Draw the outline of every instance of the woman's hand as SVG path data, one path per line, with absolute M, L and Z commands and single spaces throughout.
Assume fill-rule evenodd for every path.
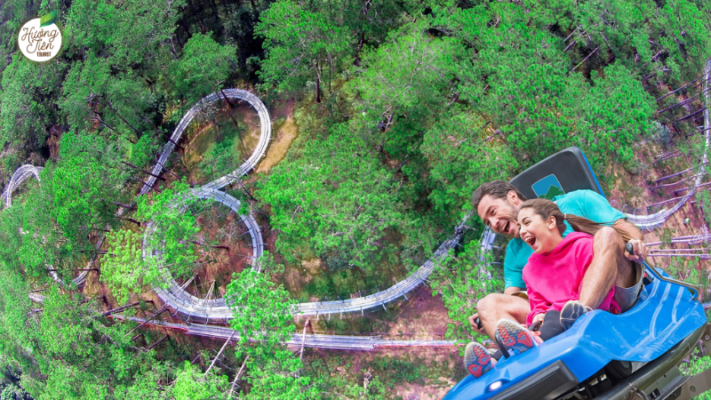
M 533 317 L 532 324 L 535 324 L 540 322 L 542 324 L 544 320 L 545 316 L 545 313 L 540 313 Z

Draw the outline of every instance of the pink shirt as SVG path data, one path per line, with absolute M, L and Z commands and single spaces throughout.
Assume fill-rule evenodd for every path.
M 567 301 L 579 299 L 583 278 L 593 258 L 593 237 L 589 234 L 578 232 L 569 233 L 550 253 L 532 254 L 523 270 L 523 278 L 526 284 L 531 311 L 527 318 L 527 325 L 531 324 L 533 319 L 537 314 L 544 313 L 552 309 L 560 311 Z M 607 311 L 619 311 L 619 306 L 613 298 L 614 292 L 614 286 L 598 308 Z

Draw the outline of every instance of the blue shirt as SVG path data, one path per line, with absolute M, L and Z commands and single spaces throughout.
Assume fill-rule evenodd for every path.
M 618 220 L 627 218 L 623 213 L 613 208 L 602 195 L 590 190 L 578 190 L 563 195 L 557 196 L 554 200 L 561 211 L 566 214 L 572 214 L 586 218 L 595 222 L 611 226 Z M 533 253 L 533 249 L 519 238 L 508 241 L 504 262 L 504 272 L 505 288 L 513 287 L 526 288 L 522 275 L 522 271 L 529 258 Z M 567 228 L 562 237 L 573 231 L 570 225 L 566 222 Z

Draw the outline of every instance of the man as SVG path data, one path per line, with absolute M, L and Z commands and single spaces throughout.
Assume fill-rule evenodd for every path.
M 609 224 L 625 231 L 632 237 L 633 255 L 624 250 L 625 244 L 613 228 L 604 227 L 594 235 L 594 258 L 584 277 L 579 301 L 586 307 L 596 309 L 615 284 L 615 297 L 623 312 L 633 306 L 641 289 L 642 269 L 635 261 L 641 261 L 648 252 L 641 240 L 643 235 L 638 228 L 625 220 L 625 215 L 615 209 L 598 193 L 588 190 L 579 190 L 554 198 L 562 213 L 578 215 L 599 223 Z M 482 184 L 473 194 L 473 205 L 482 221 L 495 232 L 512 238 L 507 247 L 504 262 L 505 289 L 503 294 L 491 294 L 478 301 L 478 313 L 468 318 L 474 329 L 493 338 L 497 321 L 504 318 L 524 323 L 530 310 L 527 299 L 512 295 L 526 290 L 521 272 L 533 250 L 520 239 L 516 218 L 521 204 L 527 199 L 520 191 L 508 182 L 498 180 Z M 475 322 L 476 318 L 480 318 L 481 330 Z M 564 236 L 572 230 L 569 225 Z

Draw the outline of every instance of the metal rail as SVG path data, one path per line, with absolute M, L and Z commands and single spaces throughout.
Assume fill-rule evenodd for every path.
M 404 340 L 382 339 L 377 336 L 356 336 L 313 334 L 305 335 L 294 333 L 286 345 L 301 346 L 302 340 L 305 347 L 342 350 L 359 350 L 368 351 L 380 347 L 406 347 L 429 346 L 456 346 L 457 342 L 444 340 Z M 150 324 L 178 330 L 190 335 L 223 340 L 227 340 L 232 337 L 231 341 L 238 342 L 240 338 L 236 331 L 227 327 L 196 324 L 178 324 L 161 321 L 151 321 Z M 116 313 L 112 318 L 144 323 L 145 319 L 124 316 Z
M 333 301 L 301 303 L 294 306 L 292 312 L 298 316 L 314 316 L 361 312 L 378 307 L 402 297 L 425 281 L 434 269 L 435 263 L 442 260 L 461 238 L 464 225 L 468 219 L 468 214 L 455 230 L 455 234 L 439 246 L 432 257 L 419 268 L 402 281 L 385 290 L 361 298 Z M 231 173 L 194 190 L 193 193 L 200 198 L 213 199 L 227 206 L 237 212 L 240 201 L 218 190 L 240 178 L 254 168 L 265 152 L 271 135 L 271 121 L 267 110 L 261 100 L 250 93 L 239 89 L 227 89 L 223 91 L 228 98 L 244 100 L 257 110 L 260 118 L 261 128 L 260 140 L 255 151 L 245 163 Z M 233 317 L 229 306 L 224 299 L 204 299 L 194 296 L 183 289 L 172 277 L 167 269 L 163 269 L 164 286 L 153 288 L 161 299 L 177 312 L 191 321 L 209 323 L 225 323 Z M 183 132 L 198 112 L 209 104 L 223 99 L 218 92 L 207 96 L 190 109 L 182 119 L 171 137 L 171 141 L 165 145 L 158 162 L 151 172 L 155 175 L 159 175 Z M 240 215 L 252 236 L 253 260 L 259 259 L 263 252 L 263 241 L 260 230 L 253 217 Z M 144 257 L 160 257 L 160 249 L 148 249 L 144 239 Z M 142 189 L 141 193 L 147 193 L 157 179 L 151 176 Z
M 18 186 L 31 176 L 34 176 L 40 182 L 40 177 L 39 175 L 43 168 L 44 167 L 36 167 L 32 165 L 22 165 L 14 172 L 5 190 L 2 194 L 2 201 L 5 202 L 5 207 L 11 207 L 11 196 Z
M 709 160 L 708 154 L 709 146 L 711 143 L 711 124 L 708 107 L 709 100 L 708 87 L 709 77 L 711 73 L 711 60 L 707 60 L 705 71 L 706 79 L 704 83 L 705 98 L 707 106 L 704 111 L 704 124 L 705 146 L 701 162 L 693 186 L 685 196 L 669 209 L 664 209 L 654 214 L 641 216 L 630 214 L 625 214 L 628 220 L 637 226 L 641 229 L 645 229 L 652 230 L 663 225 L 667 219 L 677 211 L 695 194 L 697 187 L 699 187 L 706 173 L 706 166 Z

